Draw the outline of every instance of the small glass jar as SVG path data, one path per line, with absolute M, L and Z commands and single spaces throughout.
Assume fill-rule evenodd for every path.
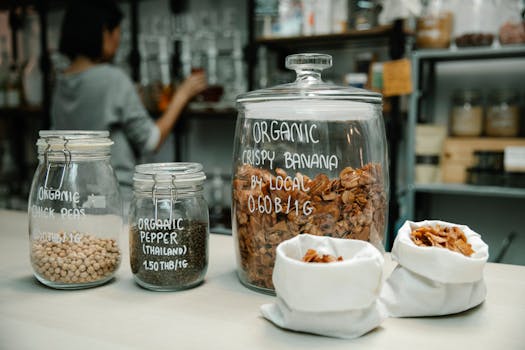
M 479 91 L 475 90 L 461 90 L 455 92 L 452 99 L 451 118 L 451 133 L 455 136 L 481 136 L 483 129 L 483 109 L 481 95 Z
M 117 240 L 122 232 L 122 205 L 116 177 L 110 163 L 110 148 L 113 143 L 109 138 L 109 131 L 40 131 L 37 143 L 39 164 L 34 175 L 30 193 L 28 210 L 29 218 L 30 256 L 34 274 L 41 283 L 54 288 L 63 289 L 80 289 L 99 285 L 111 280 L 120 263 L 121 255 Z
M 485 129 L 487 136 L 502 137 L 514 137 L 518 135 L 519 131 L 519 105 L 517 92 L 513 90 L 498 90 L 489 94 L 489 104 L 487 110 L 487 115 L 485 123 Z
M 208 206 L 203 195 L 203 183 L 206 177 L 199 163 L 153 163 L 136 166 L 133 180 L 134 186 L 134 194 L 130 210 L 130 264 L 135 281 L 144 288 L 156 291 L 175 291 L 194 287 L 203 282 L 208 267 L 208 251 L 209 221 Z

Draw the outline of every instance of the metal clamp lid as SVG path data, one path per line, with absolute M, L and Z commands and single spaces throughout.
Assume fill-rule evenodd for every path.
M 69 140 L 64 137 L 52 137 L 55 139 L 60 139 L 63 141 L 62 152 L 64 156 L 64 164 L 58 164 L 62 166 L 62 172 L 60 178 L 60 182 L 57 188 L 53 188 L 48 186 L 49 178 L 49 174 L 52 168 L 52 164 L 49 160 L 49 153 L 52 152 L 51 148 L 51 144 L 48 138 L 44 138 L 44 142 L 47 144 L 46 148 L 44 152 L 44 162 L 46 166 L 46 173 L 44 183 L 44 188 L 47 189 L 61 190 L 65 177 L 66 169 L 70 168 L 71 164 L 71 158 L 72 160 L 71 152 L 68 148 L 68 144 Z
M 170 207 L 169 212 L 169 220 L 172 221 L 173 217 L 173 205 L 177 200 L 177 188 L 175 183 L 176 177 L 175 175 L 171 174 L 171 182 L 167 186 L 162 184 L 163 181 L 159 184 L 158 178 L 159 174 L 153 175 L 154 183 L 151 193 L 152 193 L 152 198 L 154 209 L 154 217 L 157 222 L 158 218 L 158 205 L 160 200 L 157 196 L 159 190 L 169 190 L 170 192 L 169 203 Z
M 184 163 L 153 163 L 137 165 L 135 168 L 135 173 L 133 177 L 134 185 L 134 189 L 148 193 L 150 192 L 154 208 L 155 221 L 158 219 L 159 205 L 162 202 L 169 202 L 170 220 L 172 219 L 173 211 L 173 205 L 177 202 L 180 193 L 193 186 L 201 186 L 206 177 L 202 169 L 202 165 L 198 163 Z M 160 197 L 168 197 L 166 198 L 158 198 Z M 169 197 L 166 196 L 169 192 Z

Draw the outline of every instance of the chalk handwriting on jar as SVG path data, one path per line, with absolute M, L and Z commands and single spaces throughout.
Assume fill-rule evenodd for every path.
M 31 210 L 31 216 L 37 218 L 37 217 L 46 218 L 54 218 L 55 216 L 55 208 L 43 207 L 38 206 L 36 205 L 32 205 Z
M 183 228 L 182 223 L 183 225 L 183 218 L 173 219 L 168 219 L 164 220 L 158 219 L 157 220 L 149 218 L 139 218 L 138 223 L 138 228 L 141 230 L 182 230 Z
M 280 121 L 273 120 L 268 123 L 268 121 L 260 121 L 254 122 L 252 129 L 252 133 L 255 144 L 268 142 L 269 143 L 277 141 L 287 141 L 293 143 L 297 141 L 305 143 L 312 143 L 317 144 L 319 140 L 316 134 L 317 125 L 313 124 L 309 125 L 304 123 L 296 122 L 289 123 L 285 121 L 280 122 Z
M 177 239 L 177 232 L 156 232 L 140 231 L 140 239 L 141 243 L 172 244 L 178 244 Z
M 284 152 L 285 167 L 288 169 L 326 169 L 331 171 L 337 169 L 339 160 L 337 156 L 328 154 L 327 155 L 319 154 L 310 154 L 298 153 Z
M 277 176 L 269 178 L 269 190 L 277 190 L 294 191 L 299 190 L 305 192 L 309 192 L 310 188 L 305 186 L 303 176 L 298 176 L 294 177 L 277 175 Z M 262 190 L 263 180 L 261 177 L 253 175 L 251 178 L 251 189 L 258 187 Z
M 158 261 L 144 260 L 142 264 L 146 271 L 168 271 L 173 270 L 175 271 L 179 269 L 184 269 L 188 267 L 188 261 L 185 259 L 177 259 L 173 260 L 163 261 Z
M 75 231 L 73 232 L 41 232 L 37 239 L 39 241 L 46 242 L 62 243 L 67 242 L 76 243 L 80 243 L 82 239 L 83 235 Z
M 263 195 L 255 196 L 251 193 L 248 197 L 248 210 L 252 213 L 257 212 L 261 214 L 271 214 L 273 211 L 276 215 L 282 213 L 287 215 L 294 212 L 296 216 L 301 215 L 308 216 L 312 213 L 314 208 L 310 201 L 305 201 L 301 204 L 300 200 L 294 199 L 290 195 L 284 198 L 277 196 L 273 197 L 269 195 Z
M 186 245 L 174 247 L 164 247 L 152 245 L 148 245 L 142 244 L 142 252 L 144 255 L 163 256 L 183 256 L 187 254 L 188 249 Z M 143 232 L 141 230 L 141 241 Z
M 38 200 L 54 200 L 66 202 L 70 202 L 76 204 L 78 204 L 80 200 L 79 192 L 75 192 L 64 190 L 60 190 L 46 189 L 43 187 L 39 187 L 38 192 Z
M 85 209 L 71 208 L 61 208 L 60 211 L 62 218 L 70 218 L 74 219 L 79 218 L 82 216 L 85 216 Z
M 248 164 L 254 166 L 258 166 L 268 164 L 270 169 L 273 169 L 273 162 L 275 158 L 275 151 L 264 150 L 252 149 L 244 149 L 242 155 L 242 160 L 243 164 Z

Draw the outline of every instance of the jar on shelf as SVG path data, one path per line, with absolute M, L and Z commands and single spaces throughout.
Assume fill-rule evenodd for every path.
M 110 164 L 110 148 L 113 143 L 109 138 L 109 131 L 40 131 L 37 143 L 39 164 L 34 175 L 30 193 L 28 210 L 29 218 L 30 255 L 35 277 L 43 284 L 58 289 L 79 289 L 100 285 L 110 280 L 119 266 L 121 259 L 121 253 L 118 242 L 123 227 L 122 216 L 122 205 L 117 180 Z
M 452 98 L 451 115 L 451 134 L 454 136 L 481 136 L 483 129 L 483 114 L 482 97 L 480 91 L 467 89 L 465 90 L 459 90 L 454 93 Z
M 416 44 L 418 48 L 448 48 L 450 44 L 452 32 L 453 14 L 444 5 L 444 0 L 433 0 L 428 2 L 424 8 L 422 15 L 417 19 L 416 26 L 417 31 L 416 36 Z
M 502 137 L 514 137 L 518 135 L 520 126 L 519 96 L 516 90 L 497 90 L 490 93 L 488 97 L 488 104 L 485 125 L 485 129 L 487 136 Z
M 350 28 L 357 30 L 367 30 L 377 26 L 379 13 L 381 8 L 377 1 L 373 0 L 367 0 L 363 1 L 350 1 Z
M 295 82 L 240 95 L 237 99 L 239 114 L 236 127 L 233 172 L 232 228 L 236 250 L 238 276 L 243 284 L 258 291 L 273 293 L 272 275 L 277 245 L 283 241 L 303 233 L 369 241 L 382 251 L 388 203 L 388 161 L 380 94 L 357 88 L 337 86 L 323 82 L 320 72 L 332 66 L 332 56 L 320 54 L 299 54 L 286 57 L 286 67 L 296 71 L 297 78 Z
M 203 184 L 206 177 L 199 163 L 151 163 L 136 166 L 133 180 L 134 194 L 130 209 L 129 225 L 130 255 L 131 268 L 135 281 L 144 288 L 156 291 L 176 291 L 194 287 L 203 282 L 208 267 L 208 249 L 209 221 L 208 206 L 203 195 Z
M 498 5 L 496 0 L 463 0 L 461 1 L 456 1 L 453 9 L 455 21 L 454 22 L 454 30 L 455 44 L 459 47 L 488 46 L 492 45 L 496 33 L 499 27 L 499 18 L 493 14 L 499 13 Z
M 498 31 L 500 44 L 504 45 L 515 44 L 521 44 L 525 43 L 525 21 L 523 18 L 523 11 L 525 6 L 521 0 L 500 0 L 500 8 L 497 16 L 501 18 L 501 24 Z

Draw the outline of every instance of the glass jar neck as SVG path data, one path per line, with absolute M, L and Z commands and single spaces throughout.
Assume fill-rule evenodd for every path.
M 109 131 L 77 131 L 45 130 L 39 132 L 40 137 L 37 142 L 37 147 L 39 158 L 46 161 L 61 162 L 91 161 L 92 160 L 104 160 L 109 159 L 110 155 L 111 147 L 113 143 L 109 138 Z
M 92 151 L 88 152 L 62 151 L 39 151 L 38 156 L 39 162 L 52 162 L 56 163 L 71 162 L 83 162 L 106 161 L 110 161 L 110 153 L 107 151 L 100 151 L 96 152 Z
M 317 69 L 296 69 L 297 77 L 295 82 L 299 84 L 315 84 L 322 83 L 321 74 L 321 70 Z
M 203 192 L 203 188 L 202 184 L 193 185 L 189 186 L 178 186 L 174 187 L 168 186 L 162 187 L 164 186 L 139 185 L 135 184 L 133 191 L 135 197 L 143 199 L 144 198 L 161 198 L 166 199 L 171 197 L 175 200 L 181 198 L 197 197 L 202 196 Z

